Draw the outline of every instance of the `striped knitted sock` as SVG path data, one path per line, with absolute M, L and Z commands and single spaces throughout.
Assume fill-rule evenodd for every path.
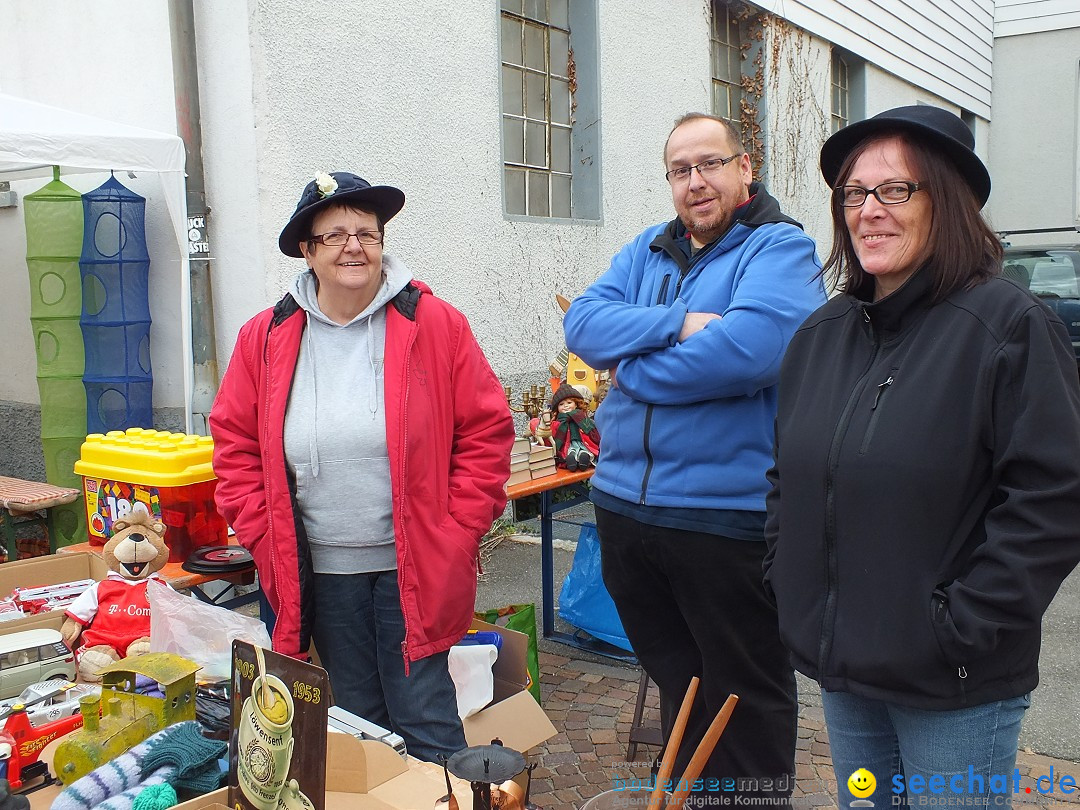
M 77 780 L 62 791 L 53 802 L 50 810 L 90 810 L 110 798 L 139 785 L 143 777 L 143 762 L 150 749 L 154 735 L 126 752 Z
M 138 784 L 118 794 L 107 799 L 96 806 L 96 810 L 133 810 L 133 806 L 138 796 L 148 788 L 157 785 L 166 785 L 176 776 L 176 768 L 171 766 L 163 766 L 146 777 Z
M 227 749 L 227 743 L 203 738 L 197 721 L 185 721 L 163 729 L 128 751 L 73 783 L 54 800 L 51 810 L 88 810 L 99 807 L 103 810 L 130 810 L 135 797 L 148 786 L 165 782 L 188 785 L 204 792 L 215 789 L 221 784 L 217 760 Z

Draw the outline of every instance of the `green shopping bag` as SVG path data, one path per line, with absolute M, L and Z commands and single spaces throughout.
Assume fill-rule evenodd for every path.
M 535 607 L 533 603 L 506 606 L 501 608 L 475 612 L 475 616 L 488 623 L 523 633 L 528 639 L 526 661 L 528 677 L 528 690 L 537 702 L 541 704 L 541 695 L 538 659 Z

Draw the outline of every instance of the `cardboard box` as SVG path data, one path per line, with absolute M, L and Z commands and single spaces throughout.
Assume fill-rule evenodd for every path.
M 343 733 L 329 733 L 327 743 L 325 810 L 415 810 L 432 807 L 446 792 L 445 779 L 437 766 L 412 760 L 407 764 L 391 747 L 377 741 L 362 741 Z M 222 789 L 177 805 L 173 810 L 229 810 L 227 788 Z M 455 795 L 462 807 L 472 806 L 471 792 L 467 783 L 451 777 Z
M 471 629 L 497 632 L 502 639 L 502 646 L 493 668 L 494 692 L 492 703 L 479 712 L 463 721 L 466 740 L 470 746 L 487 745 L 496 737 L 508 747 L 523 753 L 555 735 L 557 731 L 527 689 L 529 680 L 526 662 L 528 638 L 525 634 L 474 619 Z
M 69 554 L 57 554 L 0 564 L 0 597 L 6 597 L 17 587 L 36 587 L 86 579 L 103 580 L 109 572 L 104 561 L 99 555 L 88 553 L 73 553 Z M 52 611 L 51 614 L 39 614 L 0 623 L 0 634 L 53 625 L 35 623 L 40 617 L 55 614 L 62 619 L 64 611 Z
M 328 733 L 325 810 L 415 810 L 432 807 L 447 792 L 441 767 L 410 758 L 407 763 L 391 747 L 380 742 L 358 740 L 346 733 Z M 504 641 L 494 667 L 494 699 L 488 707 L 463 722 L 469 745 L 487 745 L 497 736 L 508 747 L 524 752 L 555 735 L 556 729 L 527 690 L 528 678 L 525 660 L 528 640 L 524 634 L 476 620 L 473 629 L 497 632 Z M 227 787 L 177 805 L 173 810 L 229 810 Z M 455 794 L 461 807 L 472 807 L 472 793 L 467 783 L 451 776 Z M 56 793 L 47 789 L 30 795 L 33 810 L 47 810 Z M 48 626 L 51 620 L 58 628 L 63 616 L 44 615 L 22 620 L 42 622 L 33 626 Z
M 496 632 L 502 639 L 502 647 L 493 668 L 494 686 L 492 702 L 478 713 L 462 721 L 468 746 L 489 745 L 494 738 L 500 739 L 504 745 L 523 753 L 554 736 L 558 732 L 528 691 L 529 679 L 526 661 L 528 637 L 522 633 L 475 619 L 470 629 Z M 314 663 L 319 662 L 313 645 L 310 650 Z

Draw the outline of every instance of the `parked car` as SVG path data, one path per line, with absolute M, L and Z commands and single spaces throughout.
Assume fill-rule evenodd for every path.
M 1058 315 L 1068 329 L 1080 372 L 1080 245 L 1074 246 L 1006 246 L 1002 275 L 1028 288 Z
M 100 694 L 100 684 L 76 684 L 64 679 L 52 679 L 33 684 L 25 689 L 17 698 L 0 702 L 0 715 L 4 715 L 12 705 L 21 704 L 26 705 L 26 712 L 31 725 L 37 727 L 61 718 L 71 716 L 79 712 L 79 702 L 82 697 L 89 695 L 96 696 Z M 53 692 L 57 693 L 49 697 L 41 698 Z M 61 691 L 65 687 L 70 687 Z

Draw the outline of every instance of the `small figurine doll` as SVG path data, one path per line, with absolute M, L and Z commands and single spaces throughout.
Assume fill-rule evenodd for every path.
M 594 421 L 587 413 L 585 400 L 581 392 L 568 384 L 563 383 L 552 397 L 550 408 L 552 415 L 552 433 L 555 443 L 557 465 L 572 471 L 586 470 L 594 466 L 599 453 L 600 443 L 600 436 Z

